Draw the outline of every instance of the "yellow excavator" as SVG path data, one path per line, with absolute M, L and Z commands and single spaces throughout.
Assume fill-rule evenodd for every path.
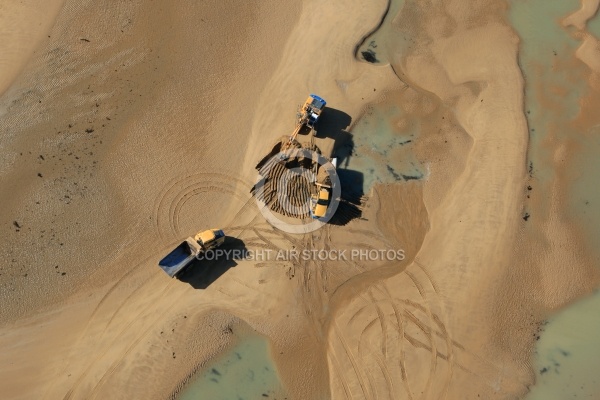
M 316 94 L 311 94 L 307 99 L 302 107 L 298 108 L 297 119 L 295 128 L 293 132 L 290 136 L 284 136 L 274 144 L 273 149 L 256 164 L 256 169 L 260 171 L 272 157 L 280 153 L 276 162 L 285 163 L 290 157 L 290 149 L 301 147 L 296 139 L 303 127 L 308 127 L 314 135 L 316 135 L 315 126 L 319 119 L 327 102 Z
M 282 147 L 282 150 L 285 150 L 293 144 L 298 134 L 303 127 L 306 126 L 310 129 L 313 135 L 316 135 L 315 126 L 327 102 L 322 98 L 312 93 L 307 99 L 304 104 L 299 110 L 297 114 L 297 119 L 296 126 L 287 143 L 287 144 Z

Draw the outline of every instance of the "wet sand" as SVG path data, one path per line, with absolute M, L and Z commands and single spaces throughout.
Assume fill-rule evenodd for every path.
M 13 34 L 20 59 L 12 58 L 1 78 L 8 88 L 0 99 L 0 188 L 1 214 L 0 337 L 0 392 L 9 398 L 89 399 L 94 398 L 176 398 L 195 376 L 237 342 L 237 332 L 251 331 L 269 338 L 271 355 L 286 394 L 293 399 L 396 398 L 500 398 L 525 396 L 537 379 L 532 355 L 541 323 L 553 312 L 597 287 L 600 277 L 583 230 L 565 209 L 569 187 L 557 164 L 559 179 L 549 186 L 549 199 L 530 196 L 528 99 L 519 56 L 523 40 L 511 25 L 504 3 L 451 1 L 431 7 L 411 2 L 289 2 L 268 1 L 257 4 L 134 2 L 123 4 L 64 1 L 55 19 L 50 17 L 27 37 Z M 365 202 L 360 218 L 303 235 L 285 234 L 266 223 L 249 193 L 256 179 L 255 166 L 275 140 L 292 131 L 296 107 L 310 92 L 324 96 L 340 120 L 330 125 L 357 144 L 342 167 L 363 178 Z M 240 244 L 251 250 L 371 249 L 404 250 L 404 260 L 239 260 L 211 264 L 206 271 L 193 271 L 181 280 L 170 280 L 155 264 L 183 238 L 209 226 L 222 228 Z M 405 151 L 425 173 L 415 179 L 403 178 L 403 164 L 386 158 L 403 156 Z M 367 63 L 359 50 L 380 40 L 378 63 Z M 382 122 L 369 132 L 369 119 L 380 106 Z M 584 47 L 578 53 L 587 65 L 596 66 L 592 53 Z M 414 130 L 410 147 L 398 152 L 399 141 Z M 590 15 L 588 9 L 571 22 L 577 26 Z

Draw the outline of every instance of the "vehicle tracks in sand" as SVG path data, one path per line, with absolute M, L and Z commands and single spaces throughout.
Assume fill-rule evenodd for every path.
M 156 327 L 156 323 L 163 317 L 163 313 L 158 313 L 158 317 L 151 320 L 146 327 L 142 329 L 141 333 L 132 340 L 118 359 L 113 362 L 93 388 L 90 394 L 90 399 L 96 399 L 99 395 L 98 390 L 103 387 L 114 374 L 119 366 L 132 351 L 148 333 L 151 329 Z M 135 316 L 134 320 L 138 320 L 143 315 L 147 315 L 147 311 L 152 307 L 153 307 L 155 302 L 151 302 L 142 312 Z M 171 281 L 164 286 L 157 299 L 164 297 L 165 294 L 171 285 L 173 281 Z M 166 310 L 173 306 L 181 296 L 172 296 L 172 301 L 169 302 L 168 306 L 164 308 Z M 135 323 L 132 321 L 120 332 L 123 333 L 130 328 Z M 121 335 L 120 333 L 117 337 Z
M 108 352 L 100 351 L 98 357 L 90 360 L 64 397 L 70 399 L 77 397 L 86 385 L 86 398 L 94 398 L 98 396 L 102 387 L 108 383 L 115 372 L 127 357 L 148 333 L 162 315 L 149 323 L 147 317 L 136 337 L 124 344 L 118 343 L 134 326 L 142 317 L 150 315 L 152 311 L 169 290 L 174 281 L 169 281 L 161 290 L 139 304 L 139 300 L 148 284 L 156 280 L 159 275 L 152 275 L 142 280 L 136 280 L 134 289 L 126 293 L 118 289 L 141 267 L 157 256 L 152 254 L 126 271 L 107 290 L 92 311 L 86 325 L 83 329 L 75 347 L 84 346 L 90 335 L 94 336 L 99 343 L 107 349 L 114 346 L 125 346 L 124 351 L 118 353 L 119 357 L 113 360 L 106 359 Z M 260 212 L 253 198 L 237 189 L 242 182 L 223 174 L 202 173 L 190 175 L 182 179 L 173 179 L 160 194 L 155 203 L 154 210 L 155 227 L 161 239 L 172 239 L 180 237 L 179 217 L 184 206 L 192 197 L 211 191 L 234 196 L 241 201 L 242 205 L 231 220 L 235 221 L 241 216 L 252 216 L 251 221 L 245 225 L 229 226 L 228 230 L 237 231 L 238 236 L 249 238 L 248 242 L 258 247 L 279 250 L 290 245 L 300 249 L 305 248 L 311 240 L 306 234 L 299 238 L 277 231 L 269 225 L 261 226 Z M 120 333 L 103 344 L 102 338 L 115 322 L 122 309 L 135 303 L 142 309 L 120 326 Z M 87 388 L 95 379 L 91 374 L 96 374 L 99 364 L 111 362 L 89 393 Z M 107 312 L 102 308 L 116 302 L 117 307 Z M 176 296 L 167 303 L 174 304 L 178 297 Z M 236 279 L 237 283 L 255 290 L 240 281 Z M 284 245 L 277 245 L 276 242 L 284 240 Z M 124 296 L 124 301 L 118 300 Z
M 361 369 L 357 360 L 355 356 L 351 350 L 342 334 L 340 333 L 340 329 L 335 320 L 333 324 L 333 329 L 335 337 L 339 341 L 342 346 L 345 355 L 350 362 L 353 371 L 358 381 L 359 386 L 362 394 L 362 398 L 368 399 L 371 398 L 365 387 L 364 377 L 362 375 Z M 344 386 L 349 387 L 346 380 L 343 376 L 343 372 L 339 375 L 342 380 Z
M 161 239 L 169 238 L 170 239 L 181 237 L 180 224 L 180 215 L 185 204 L 195 197 L 207 193 L 220 193 L 238 199 L 243 205 L 238 212 L 247 211 L 250 204 L 255 203 L 251 199 L 250 194 L 242 192 L 241 188 L 248 186 L 248 183 L 229 175 L 221 173 L 195 173 L 187 176 L 183 178 L 177 177 L 168 182 L 158 196 L 153 207 L 155 227 Z
M 161 299 L 172 285 L 172 280 L 165 284 L 161 290 L 146 300 L 147 305 L 133 317 L 129 318 L 129 322 L 122 327 L 117 335 L 104 346 L 105 351 L 98 351 L 99 355 L 90 361 L 87 367 L 78 378 L 64 397 L 64 400 L 70 400 L 86 379 L 93 370 L 94 366 L 96 365 L 110 353 L 107 350 L 116 346 L 119 341 L 123 340 L 124 333 L 130 330 L 136 322 L 142 320 L 141 317 L 149 314 L 149 310 L 158 304 L 157 300 Z M 162 313 L 158 313 L 158 317 L 153 319 L 146 328 L 143 329 L 141 334 L 135 336 L 135 339 L 128 344 L 125 351 L 121 353 L 117 359 L 111 363 L 108 369 L 106 369 L 102 376 L 94 385 L 92 390 L 86 398 L 93 398 L 94 394 L 114 372 L 118 366 L 154 325 L 159 320 L 163 317 Z M 110 322 L 112 322 L 116 315 L 126 303 L 124 303 L 114 311 L 107 324 L 102 332 L 100 337 L 95 341 L 100 341 L 107 329 Z M 179 296 L 174 296 L 172 301 L 167 306 L 175 304 Z M 128 298 L 132 297 L 131 293 Z M 146 281 L 142 286 L 147 283 Z
M 392 293 L 389 280 L 379 281 L 357 296 L 334 318 L 330 338 L 330 358 L 332 368 L 338 369 L 340 357 L 346 357 L 352 362 L 346 368 L 332 372 L 333 379 L 337 379 L 346 392 L 356 384 L 364 391 L 359 397 L 356 392 L 346 398 L 386 398 L 385 393 L 373 393 L 370 387 L 371 379 L 384 379 L 392 399 L 401 396 L 409 398 L 444 398 L 449 394 L 451 381 L 457 372 L 466 373 L 491 386 L 495 384 L 491 378 L 501 376 L 509 382 L 498 390 L 508 396 L 514 395 L 508 387 L 526 387 L 516 375 L 504 371 L 493 363 L 479 356 L 451 337 L 445 321 L 444 308 L 438 286 L 423 263 L 418 261 L 412 263 L 406 270 L 394 277 L 394 287 L 403 287 L 402 293 Z M 423 350 L 430 354 L 427 362 L 423 359 Z M 410 374 L 414 368 L 420 369 L 421 373 Z M 415 364 L 414 359 L 424 360 Z M 402 382 L 400 386 L 393 383 Z
M 249 246 L 277 251 L 292 248 L 297 250 L 312 249 L 320 244 L 325 251 L 331 249 L 333 228 L 328 225 L 321 231 L 298 236 L 279 231 L 264 222 L 254 198 L 240 189 L 248 184 L 225 174 L 215 173 L 200 173 L 190 175 L 182 179 L 174 179 L 163 189 L 156 200 L 154 209 L 155 228 L 162 239 L 177 239 L 182 236 L 181 227 L 182 211 L 193 198 L 209 192 L 232 196 L 240 202 L 241 206 L 229 221 L 236 222 L 243 218 L 251 217 L 249 223 L 227 226 L 223 229 L 233 232 Z M 433 330 L 419 321 L 412 311 L 404 310 L 411 304 L 396 302 L 388 292 L 385 303 L 392 306 L 394 319 L 389 321 L 373 291 L 371 291 L 366 301 L 372 305 L 377 318 L 373 323 L 379 323 L 383 338 L 372 362 L 378 369 L 371 371 L 360 371 L 363 366 L 361 351 L 355 352 L 343 336 L 339 326 L 334 326 L 335 334 L 351 364 L 358 380 L 362 396 L 366 398 L 372 398 L 377 395 L 371 374 L 383 376 L 390 391 L 395 392 L 393 374 L 389 367 L 390 358 L 387 334 L 391 322 L 396 325 L 404 338 L 403 342 L 426 346 L 433 354 L 437 352 L 435 345 L 414 341 L 403 329 L 404 324 L 414 324 L 429 337 L 428 341 L 433 344 L 435 340 L 431 337 Z M 315 292 L 309 297 L 322 296 L 328 289 L 329 274 L 324 268 L 324 263 L 317 260 L 291 262 L 294 269 L 303 268 L 302 277 L 299 281 L 307 293 Z M 150 328 L 146 328 L 136 339 L 130 342 L 121 357 L 113 362 L 96 384 L 91 395 L 96 396 L 128 355 L 134 349 Z M 349 229 L 350 233 L 365 237 L 365 241 L 351 244 L 357 248 L 371 249 L 376 248 L 368 242 L 380 243 L 393 248 L 383 235 L 371 231 Z M 427 291 L 438 292 L 437 288 L 424 269 L 421 274 L 413 274 L 412 279 L 422 296 L 422 301 L 427 303 Z M 441 318 L 433 313 L 427 304 L 423 310 L 428 316 L 431 323 L 438 327 L 434 335 L 439 338 L 450 338 Z M 400 354 L 397 365 L 404 387 L 410 399 L 414 397 L 410 387 L 403 355 L 405 346 L 400 346 Z M 344 391 L 347 395 L 351 393 L 351 386 L 343 376 L 343 371 L 337 370 Z M 127 302 L 137 297 L 142 291 L 144 283 L 127 296 Z M 354 274 L 364 272 L 356 262 L 348 262 Z M 76 390 L 89 372 L 87 370 L 72 390 Z M 105 330 L 114 321 L 117 311 L 109 318 Z M 384 292 L 388 290 L 377 287 L 375 291 Z M 108 296 L 115 290 L 115 286 L 107 292 Z M 334 354 L 335 362 L 339 365 L 339 358 Z M 115 284 L 120 286 L 124 276 Z M 98 305 L 97 310 L 104 302 L 104 298 Z M 424 288 L 430 282 L 431 289 Z M 364 309 L 368 310 L 370 306 L 365 304 Z M 435 364 L 432 368 L 432 376 L 435 371 Z M 451 349 L 453 342 L 446 346 Z M 313 303 L 308 298 L 307 305 Z M 452 356 L 444 356 L 451 360 Z M 244 283 L 236 280 L 239 285 Z M 130 329 L 129 325 L 123 329 Z
M 442 319 L 431 308 L 430 302 L 437 302 L 437 286 L 429 283 L 429 279 L 421 270 L 413 271 L 408 269 L 401 273 L 410 282 L 415 291 L 413 298 L 417 297 L 418 301 L 405 301 L 393 296 L 384 281 L 376 283 L 362 295 L 354 299 L 355 304 L 350 306 L 349 314 L 335 320 L 336 333 L 332 338 L 341 342 L 342 346 L 336 348 L 343 350 L 348 358 L 353 360 L 352 366 L 355 371 L 351 374 L 362 379 L 361 385 L 367 392 L 371 390 L 363 385 L 367 382 L 383 378 L 392 399 L 403 394 L 411 399 L 419 397 L 415 393 L 423 393 L 421 398 L 430 398 L 434 393 L 441 394 L 446 393 L 451 375 L 438 371 L 438 357 L 446 361 L 447 366 L 446 371 L 453 369 L 452 356 L 440 353 L 437 348 L 436 339 L 443 339 L 448 349 L 448 353 L 452 354 L 452 342 L 448 340 L 449 336 Z M 416 368 L 413 364 L 407 367 L 406 360 L 407 352 L 413 352 L 416 348 L 425 350 L 431 354 L 427 369 L 428 373 L 425 381 L 411 382 L 410 368 Z M 338 371 L 335 375 L 346 381 L 342 384 L 351 388 L 352 376 L 343 376 L 351 372 Z M 407 329 L 407 325 L 421 333 L 425 340 L 416 338 Z M 363 393 L 365 398 L 378 398 L 384 394 L 378 393 Z M 417 310 L 424 316 L 425 320 L 415 314 L 412 304 L 418 304 Z M 349 328 L 347 332 L 356 332 L 355 336 L 344 337 L 345 327 Z M 444 382 L 434 390 L 431 386 L 435 380 L 439 384 L 440 378 Z M 396 375 L 403 384 L 399 387 L 394 385 Z M 373 330 L 377 325 L 379 331 L 367 334 L 368 330 Z M 375 318 L 367 317 L 375 314 Z M 393 331 L 393 336 L 387 336 Z M 435 326 L 436 330 L 430 327 Z
M 110 298 L 124 282 L 128 278 L 142 266 L 146 264 L 154 255 L 148 257 L 131 268 L 127 269 L 108 289 L 102 296 L 92 311 L 87 319 L 87 322 L 75 342 L 75 347 L 82 343 L 85 337 L 87 337 L 91 328 L 95 323 L 102 307 L 108 302 Z M 107 322 L 104 327 L 103 332 L 105 332 L 109 324 L 120 311 L 126 302 L 121 302 L 118 307 L 112 310 Z M 145 285 L 152 278 L 148 278 L 140 283 L 140 284 L 134 291 L 136 291 Z M 48 389 L 44 397 L 47 397 L 47 393 L 52 391 L 55 388 L 53 383 Z M 64 375 L 65 371 L 70 367 L 68 363 L 61 371 L 60 375 Z

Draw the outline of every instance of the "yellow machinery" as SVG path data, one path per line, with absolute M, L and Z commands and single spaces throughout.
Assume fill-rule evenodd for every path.
M 211 229 L 197 233 L 193 238 L 189 237 L 166 256 L 159 262 L 159 266 L 171 277 L 175 277 L 182 273 L 190 264 L 204 252 L 214 249 L 224 243 L 226 237 L 223 231 L 219 229 Z
M 287 144 L 282 147 L 284 151 L 292 145 L 303 126 L 307 126 L 314 135 L 314 128 L 326 104 L 326 101 L 317 95 L 311 94 L 300 109 L 297 115 L 297 121 L 296 126 Z
M 310 211 L 312 218 L 316 219 L 324 217 L 327 211 L 330 201 L 330 188 L 323 185 L 317 184 L 319 189 L 318 194 L 311 197 L 311 207 Z

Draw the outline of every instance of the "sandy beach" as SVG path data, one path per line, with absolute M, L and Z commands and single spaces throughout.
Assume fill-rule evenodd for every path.
M 56 0 L 37 5 L 27 0 L 16 5 L 0 0 L 0 258 L 0 392 L 5 399 L 175 399 L 204 370 L 249 334 L 265 338 L 283 390 L 272 397 L 294 399 L 501 399 L 526 397 L 538 380 L 532 356 L 545 321 L 554 313 L 600 286 L 596 241 L 570 206 L 576 174 L 568 166 L 577 161 L 581 147 L 557 134 L 532 142 L 522 38 L 508 17 L 509 4 L 496 1 L 399 2 L 323 1 L 200 2 Z M 250 192 L 257 179 L 256 164 L 282 136 L 292 133 L 297 108 L 310 92 L 328 100 L 322 122 L 336 134 L 318 139 L 323 151 L 339 156 L 348 177 L 388 170 L 390 177 L 354 188 L 361 198 L 360 216 L 304 234 L 286 233 L 268 224 Z M 237 259 L 215 264 L 210 272 L 191 271 L 180 279 L 171 279 L 156 264 L 183 239 L 207 228 L 222 228 L 235 244 L 251 251 L 345 251 L 402 250 L 394 259 Z M 586 86 L 575 119 L 553 125 L 561 132 L 588 132 L 600 124 L 595 114 L 600 68 L 599 40 L 585 29 L 600 3 L 590 0 L 558 22 L 579 43 L 576 52 L 553 66 L 573 72 Z M 374 108 L 396 107 L 387 137 L 358 137 Z M 390 154 L 405 144 L 424 175 L 415 177 L 396 170 Z M 364 47 L 383 61 L 369 62 L 361 52 Z M 552 157 L 531 159 L 537 145 Z M 549 109 L 555 104 L 540 97 L 538 103 Z M 419 133 L 407 139 L 402 133 L 414 128 Z

